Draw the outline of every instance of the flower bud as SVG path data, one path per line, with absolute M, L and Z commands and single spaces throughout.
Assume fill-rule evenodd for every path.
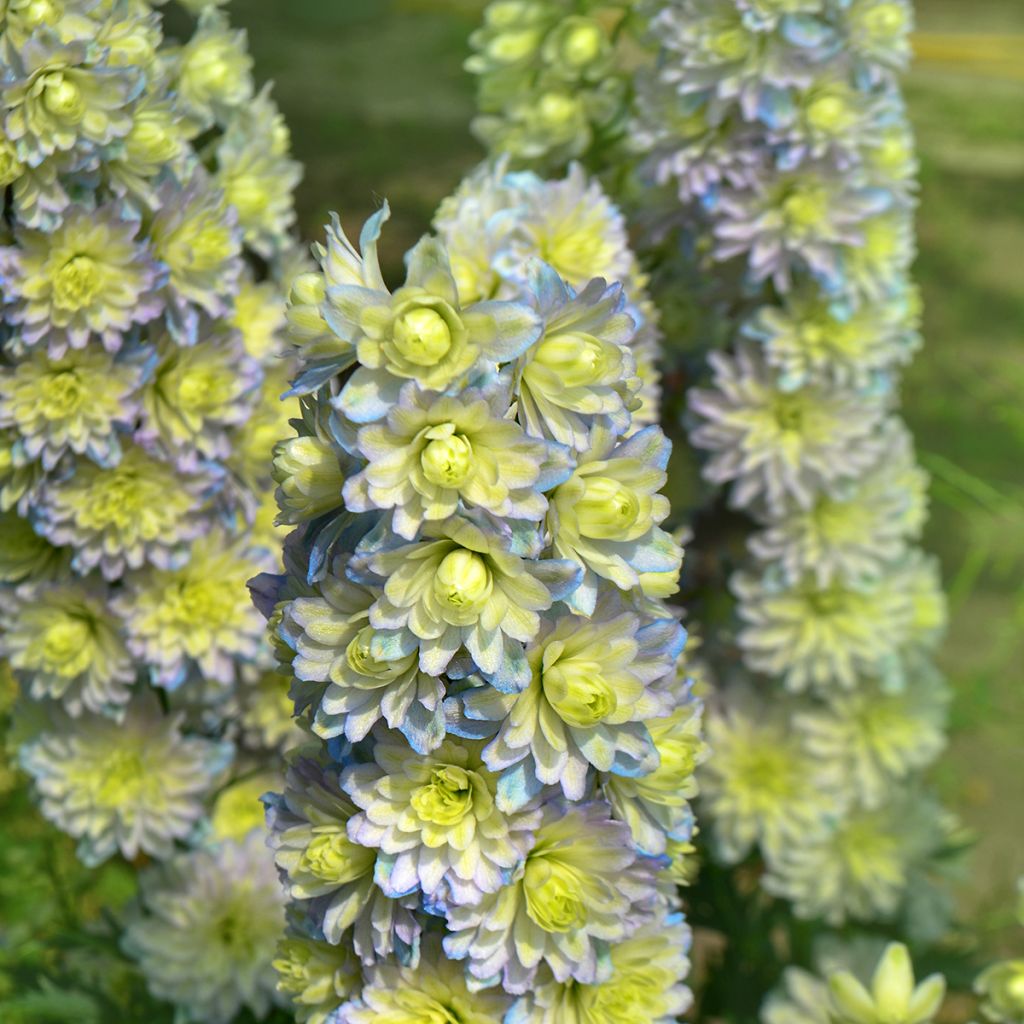
M 420 460 L 424 474 L 430 482 L 445 488 L 457 488 L 466 482 L 474 467 L 472 445 L 464 435 L 452 433 L 455 428 L 451 423 L 430 429 L 427 438 L 432 438 L 421 453 Z
M 639 498 L 632 489 L 609 477 L 595 476 L 586 478 L 585 492 L 575 509 L 581 535 L 594 538 L 615 540 L 624 539 L 631 529 L 636 524 L 641 511 Z
M 410 797 L 412 807 L 423 821 L 442 826 L 453 826 L 462 820 L 473 806 L 473 789 L 470 773 L 456 765 L 444 765 L 433 769 L 430 782 L 416 789 Z
M 493 587 L 491 571 L 482 557 L 474 552 L 459 548 L 447 554 L 436 570 L 434 584 L 434 595 L 458 620 L 474 621 L 490 597 Z
M 400 315 L 394 324 L 393 333 L 395 346 L 404 357 L 416 365 L 427 367 L 435 365 L 446 356 L 452 346 L 452 336 L 450 328 L 444 318 L 434 309 L 422 307 L 413 309 Z
M 525 868 L 524 885 L 528 915 L 538 926 L 548 932 L 567 932 L 584 924 L 586 920 L 586 913 L 581 882 L 573 873 L 561 864 L 540 856 L 529 857 Z

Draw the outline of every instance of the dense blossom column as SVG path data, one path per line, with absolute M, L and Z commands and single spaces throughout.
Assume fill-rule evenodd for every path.
M 297 278 L 288 319 L 301 364 L 294 391 L 304 396 L 298 436 L 280 443 L 275 461 L 282 520 L 298 526 L 286 544 L 287 574 L 254 580 L 254 593 L 273 624 L 298 711 L 320 742 L 292 757 L 284 792 L 267 798 L 273 848 L 292 903 L 293 929 L 275 966 L 303 1021 L 354 1024 L 451 1019 L 477 1024 L 671 1021 L 686 1008 L 689 934 L 679 912 L 670 865 L 690 847 L 692 772 L 700 759 L 699 712 L 679 662 L 686 635 L 663 601 L 676 591 L 682 550 L 660 526 L 670 511 L 662 494 L 669 443 L 655 425 L 657 388 L 637 371 L 647 331 L 644 297 L 617 211 L 579 169 L 553 183 L 485 164 L 439 210 L 435 229 L 407 255 L 407 280 L 392 292 L 381 277 L 376 251 L 387 207 L 367 222 L 356 250 L 335 221 L 317 252 L 322 272 Z
M 687 478 L 685 457 L 671 486 L 695 531 L 682 594 L 706 635 L 698 669 L 710 696 L 709 742 L 714 754 L 700 771 L 708 876 L 695 894 L 702 922 L 728 939 L 724 975 L 711 974 L 709 1011 L 750 1015 L 788 957 L 814 959 L 833 927 L 883 922 L 917 941 L 938 937 L 948 922 L 948 898 L 939 882 L 958 830 L 921 779 L 943 747 L 948 694 L 931 661 L 946 616 L 935 564 L 916 545 L 925 521 L 927 479 L 915 461 L 912 439 L 897 413 L 900 370 L 919 348 L 920 299 L 910 278 L 916 162 L 897 77 L 909 57 L 910 5 L 904 0 L 647 0 L 633 3 L 536 0 L 488 5 L 466 67 L 480 77 L 477 133 L 489 148 L 520 165 L 554 167 L 574 156 L 605 177 L 628 210 L 666 333 L 663 369 L 678 389 L 702 377 L 707 386 L 689 389 L 685 423 L 691 444 L 702 456 L 704 483 Z M 683 410 L 675 388 L 666 392 L 667 415 Z M 772 942 L 782 929 L 790 935 L 788 952 Z
M 259 793 L 273 783 L 277 750 L 297 734 L 244 584 L 254 571 L 280 561 L 271 511 L 260 506 L 268 487 L 271 448 L 289 414 L 278 401 L 289 371 L 280 361 L 285 286 L 295 263 L 291 193 L 301 172 L 288 155 L 289 135 L 267 91 L 255 91 L 244 38 L 211 3 L 189 3 L 199 20 L 188 40 L 164 40 L 162 14 L 145 3 L 71 0 L 64 3 L 6 3 L 0 16 L 0 176 L 2 180 L 0 378 L 0 651 L 23 687 L 14 733 L 44 816 L 79 841 L 79 855 L 91 866 L 118 855 L 147 868 L 124 946 L 139 959 L 154 994 L 178 1004 L 184 1020 L 227 1022 L 244 1006 L 261 1015 L 274 997 L 269 964 L 284 921 L 283 899 L 260 830 Z

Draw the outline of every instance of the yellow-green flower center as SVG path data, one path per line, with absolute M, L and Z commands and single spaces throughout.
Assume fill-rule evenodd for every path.
M 610 477 L 595 476 L 586 478 L 585 490 L 575 509 L 581 535 L 598 539 L 625 539 L 626 534 L 637 522 L 640 515 L 641 505 L 638 495 L 629 487 Z
M 564 62 L 572 67 L 581 68 L 596 60 L 602 53 L 604 38 L 600 26 L 588 20 L 579 19 L 565 35 L 561 43 L 560 55 Z
M 474 467 L 472 443 L 464 435 L 455 433 L 455 426 L 449 423 L 432 428 L 425 436 L 431 439 L 422 452 L 420 458 L 422 470 L 427 480 L 436 485 L 447 488 L 457 488 L 466 482 Z
M 586 334 L 568 333 L 545 338 L 534 352 L 534 362 L 555 373 L 566 387 L 571 387 L 589 384 L 599 380 L 607 372 L 608 362 L 604 348 L 598 340 Z M 575 255 L 562 253 L 563 263 L 567 257 L 569 263 L 575 262 Z
M 237 209 L 243 221 L 248 221 L 254 218 L 266 208 L 268 201 L 268 192 L 264 180 L 254 174 L 244 174 L 232 177 L 227 184 L 225 191 L 227 201 Z
M 109 755 L 98 774 L 95 794 L 97 802 L 109 807 L 120 808 L 137 801 L 147 787 L 146 768 L 139 752 L 125 749 L 115 749 L 110 751 Z
M 77 658 L 76 657 L 90 641 L 91 633 L 89 624 L 81 618 L 67 617 L 52 623 L 44 634 L 42 643 L 44 660 L 52 666 L 63 665 Z
M 376 631 L 370 626 L 364 626 L 346 647 L 346 660 L 350 668 L 359 675 L 385 681 L 395 678 L 401 671 L 411 663 L 412 657 L 391 661 L 378 659 L 372 655 L 372 642 Z
M 876 42 L 884 42 L 905 31 L 907 24 L 907 18 L 905 10 L 899 4 L 877 4 L 864 13 L 859 20 L 865 32 Z
M 393 328 L 394 343 L 399 352 L 412 363 L 425 367 L 434 366 L 447 355 L 452 345 L 452 332 L 446 320 L 434 309 L 422 307 L 403 313 L 396 321 Z
M 798 395 L 779 394 L 774 398 L 773 407 L 774 418 L 780 430 L 787 432 L 800 432 L 804 421 L 804 404 Z
M 72 370 L 66 370 L 48 375 L 42 380 L 40 388 L 41 394 L 40 408 L 44 416 L 50 420 L 62 418 L 78 412 L 86 401 L 87 395 L 79 376 Z
M 582 728 L 594 727 L 617 709 L 617 699 L 614 689 L 603 676 L 599 662 L 580 659 L 557 660 L 563 646 L 557 642 L 550 643 L 545 653 L 541 682 L 546 699 L 562 720 L 570 725 Z
M 528 916 L 545 931 L 564 933 L 580 927 L 586 922 L 586 911 L 582 881 L 572 868 L 552 858 L 544 856 L 533 856 L 527 859 L 523 882 Z
M 76 83 L 62 72 L 55 71 L 46 74 L 43 79 L 42 88 L 43 103 L 50 114 L 67 122 L 77 123 L 84 117 L 86 105 L 80 89 Z
M 577 118 L 581 108 L 581 100 L 565 93 L 549 92 L 543 95 L 537 105 L 537 115 L 541 123 L 554 129 L 562 128 Z
M 463 549 L 456 549 L 445 556 L 436 570 L 434 582 L 434 594 L 439 601 L 455 610 L 475 612 L 486 604 L 493 590 L 492 574 L 485 560 L 477 553 Z
M 182 71 L 182 78 L 187 80 L 191 87 L 211 96 L 221 96 L 229 94 L 237 80 L 237 65 L 228 59 L 223 44 L 215 40 L 195 48 L 187 55 Z
M 300 865 L 301 869 L 326 882 L 343 884 L 362 877 L 366 872 L 366 850 L 350 841 L 344 827 L 326 826 L 314 827 L 314 836 L 303 853 Z
M 232 253 L 232 242 L 230 230 L 227 226 L 210 220 L 197 230 L 188 244 L 189 257 L 184 261 L 184 265 L 198 271 L 210 270 L 218 267 L 228 259 Z
M 409 802 L 421 820 L 443 826 L 457 825 L 473 808 L 473 781 L 470 773 L 456 765 L 444 765 L 433 768 L 429 782 L 414 791 Z
M 126 150 L 132 158 L 149 163 L 161 163 L 171 161 L 179 152 L 179 139 L 164 115 L 142 113 L 137 116 L 125 143 Z
M 833 94 L 818 97 L 809 104 L 806 113 L 808 124 L 814 129 L 822 133 L 837 134 L 846 128 L 849 122 L 850 109 L 848 104 L 839 96 Z
M 742 60 L 750 50 L 750 38 L 747 32 L 739 26 L 722 30 L 711 39 L 709 47 L 712 53 L 723 61 L 735 61 Z
M 828 211 L 828 194 L 822 186 L 806 185 L 785 196 L 781 203 L 782 216 L 787 228 L 792 231 L 802 232 L 810 230 L 820 224 L 826 219 Z
M 70 310 L 77 310 L 87 307 L 93 303 L 102 286 L 100 265 L 89 255 L 76 255 L 66 262 L 56 274 L 53 284 L 54 299 L 57 305 Z

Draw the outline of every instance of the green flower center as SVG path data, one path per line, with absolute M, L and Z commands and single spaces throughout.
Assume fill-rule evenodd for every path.
M 259 214 L 266 208 L 268 201 L 268 191 L 263 180 L 259 176 L 252 174 L 244 174 L 233 177 L 226 186 L 226 200 L 237 209 L 241 218 L 245 221 L 251 220 Z
M 785 432 L 799 432 L 803 426 L 804 418 L 804 404 L 798 396 L 784 394 L 776 396 L 773 405 L 773 414 L 779 429 Z
M 443 826 L 457 825 L 473 808 L 473 781 L 470 773 L 456 765 L 444 765 L 433 768 L 430 782 L 416 789 L 411 798 L 411 805 L 421 820 Z
M 785 225 L 790 231 L 805 232 L 815 228 L 827 219 L 829 200 L 827 190 L 819 185 L 807 183 L 785 196 L 781 203 L 781 212 Z
M 564 36 L 560 49 L 560 56 L 565 63 L 574 68 L 582 68 L 596 60 L 602 54 L 604 37 L 600 27 L 591 21 L 580 19 Z
M 163 116 L 139 114 L 125 142 L 126 149 L 134 159 L 146 162 L 159 163 L 170 161 L 177 155 L 179 147 L 178 137 L 169 130 L 169 125 Z
M 211 218 L 197 229 L 187 245 L 188 257 L 183 261 L 184 265 L 198 271 L 205 271 L 217 268 L 231 256 L 233 247 L 230 230 L 227 226 L 216 222 Z
M 93 303 L 101 289 L 101 276 L 100 265 L 89 255 L 76 255 L 63 265 L 57 273 L 53 285 L 54 298 L 57 304 L 65 309 L 76 310 L 87 307 Z
M 825 95 L 816 99 L 809 104 L 806 115 L 809 126 L 823 133 L 837 134 L 845 128 L 848 123 L 850 110 L 848 105 L 841 97 L 834 95 Z
M 87 397 L 82 382 L 74 370 L 65 370 L 46 376 L 41 383 L 41 396 L 40 407 L 44 416 L 49 420 L 59 419 L 78 412 L 82 407 Z
M 113 749 L 101 769 L 97 780 L 96 795 L 97 802 L 109 807 L 122 808 L 137 801 L 147 787 L 146 768 L 140 752 L 123 749 Z
M 585 385 L 600 380 L 608 371 L 608 362 L 604 348 L 598 340 L 586 334 L 567 333 L 544 339 L 534 352 L 534 362 L 554 373 L 566 387 Z M 556 255 L 562 262 L 572 265 L 578 262 L 577 254 L 562 252 Z
M 344 829 L 333 825 L 314 827 L 315 835 L 303 853 L 300 864 L 301 869 L 326 882 L 344 884 L 362 877 L 366 872 L 366 849 L 350 841 Z M 369 851 L 371 863 L 374 855 Z
M 42 85 L 43 103 L 51 115 L 67 122 L 77 123 L 84 117 L 86 105 L 80 89 L 76 83 L 61 72 L 55 71 L 44 75 Z
M 452 332 L 446 320 L 434 309 L 423 307 L 413 309 L 403 314 L 396 320 L 393 330 L 394 344 L 403 357 L 415 365 L 427 367 L 435 365 L 447 355 L 452 345 Z
M 464 435 L 454 433 L 456 427 L 450 423 L 431 428 L 425 437 L 432 438 L 423 450 L 420 457 L 421 466 L 426 479 L 435 485 L 447 488 L 457 488 L 466 482 L 474 467 L 472 443 Z
M 864 30 L 875 42 L 882 43 L 904 32 L 907 26 L 906 13 L 903 8 L 896 4 L 877 4 L 864 13 L 859 20 Z
M 548 92 L 541 97 L 536 109 L 537 116 L 541 124 L 556 130 L 573 122 L 579 115 L 581 108 L 581 101 L 573 96 L 564 93 Z
M 720 31 L 710 41 L 709 49 L 715 56 L 724 61 L 739 61 L 746 57 L 750 49 L 750 36 L 740 25 Z
M 525 893 L 527 915 L 544 931 L 564 933 L 583 926 L 587 920 L 582 881 L 575 871 L 566 865 L 545 856 L 535 856 L 527 859 L 523 881 Z
M 78 618 L 69 617 L 60 620 L 49 626 L 45 632 L 42 643 L 44 660 L 52 665 L 61 665 L 73 660 L 91 639 L 91 632 L 88 622 Z
M 614 712 L 617 707 L 617 698 L 614 689 L 602 675 L 599 662 L 571 659 L 559 662 L 557 658 L 562 644 L 551 643 L 545 653 L 545 662 L 552 661 L 542 669 L 541 683 L 546 699 L 562 720 L 572 726 L 583 728 L 593 727 Z M 548 658 L 552 654 L 556 656 L 552 659 Z
M 585 490 L 575 509 L 580 533 L 585 536 L 598 539 L 625 539 L 625 535 L 638 521 L 641 509 L 639 497 L 631 488 L 610 477 L 595 476 L 586 478 Z
M 434 582 L 434 594 L 438 600 L 454 609 L 468 611 L 475 611 L 485 606 L 493 590 L 492 574 L 485 560 L 477 553 L 463 549 L 457 549 L 445 556 L 436 570 Z
M 372 653 L 372 642 L 376 631 L 370 626 L 366 626 L 351 640 L 346 649 L 346 660 L 350 668 L 359 675 L 383 681 L 388 681 L 395 678 L 412 663 L 413 656 L 394 661 L 377 659 Z
M 208 95 L 215 96 L 228 94 L 237 80 L 235 64 L 227 58 L 224 45 L 217 39 L 197 47 L 188 54 L 182 71 L 182 78 L 187 80 L 192 87 Z

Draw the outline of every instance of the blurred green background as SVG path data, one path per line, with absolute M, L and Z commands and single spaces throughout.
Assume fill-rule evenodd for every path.
M 1024 397 L 1024 2 L 1014 0 L 918 0 L 918 60 L 907 82 L 907 97 L 918 134 L 921 160 L 920 256 L 916 271 L 924 290 L 926 346 L 905 381 L 905 410 L 933 479 L 933 513 L 926 544 L 942 558 L 953 610 L 944 662 L 955 686 L 951 749 L 935 773 L 940 788 L 979 838 L 971 872 L 958 893 L 963 913 L 982 934 L 986 951 L 1023 951 L 1020 930 L 1012 928 L 1012 888 L 1024 864 Z M 395 211 L 382 246 L 386 265 L 397 271 L 402 254 L 426 229 L 436 204 L 483 154 L 469 134 L 474 84 L 460 67 L 484 0 L 247 0 L 233 5 L 233 20 L 248 28 L 259 79 L 271 79 L 292 132 L 295 154 L 307 167 L 298 200 L 303 237 L 315 239 L 332 208 L 353 231 L 386 195 Z M 4 958 L 37 955 L 44 964 L 57 941 L 64 956 L 91 958 L 89 944 L 76 951 L 76 927 L 129 896 L 131 873 L 114 863 L 94 877 L 76 870 L 71 844 L 44 827 L 17 785 L 0 802 L 0 920 L 13 923 L 0 947 L 0 1002 L 5 992 Z M 80 1019 L 66 1000 L 55 1020 Z

